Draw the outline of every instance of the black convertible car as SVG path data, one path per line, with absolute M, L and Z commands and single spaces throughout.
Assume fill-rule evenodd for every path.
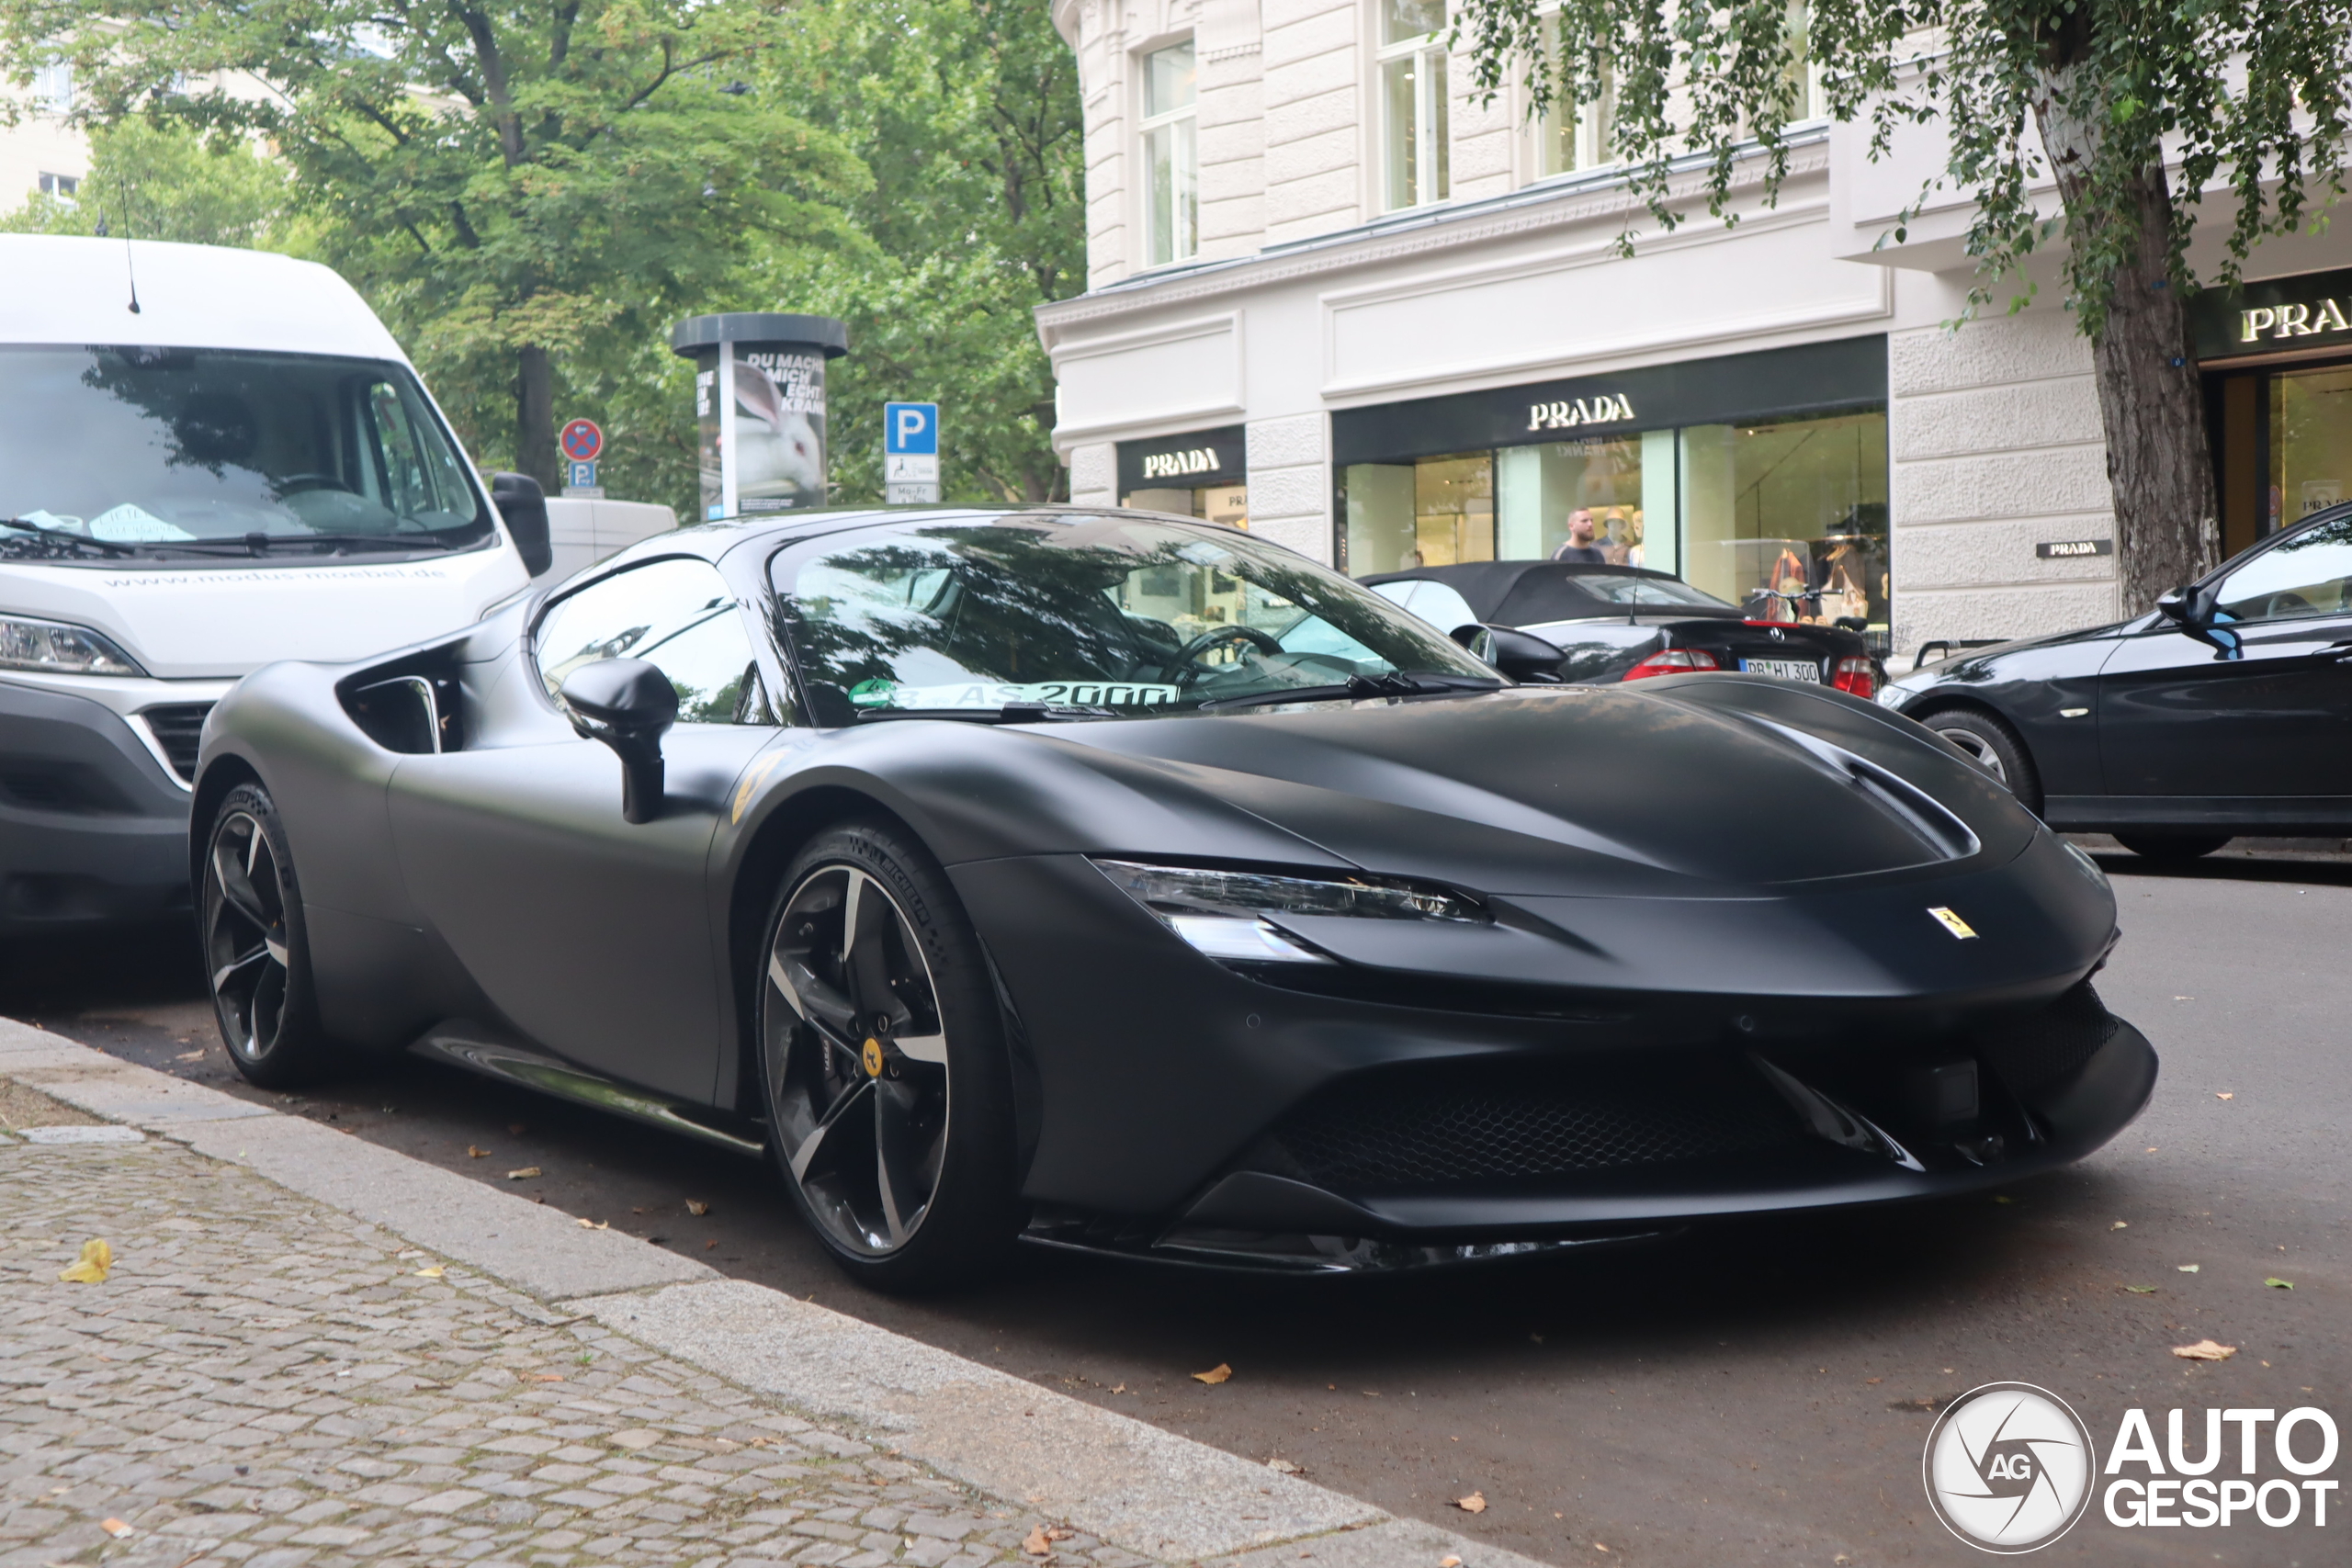
M 1952 659 L 1892 682 L 1880 700 L 1946 737 L 2010 786 L 2058 830 L 2109 832 L 2134 852 L 2158 859 L 2194 859 L 2240 836 L 2352 833 L 2352 506 L 2332 508 L 2250 548 L 2191 587 L 2164 595 L 2154 611 L 2119 624 L 2011 644 Z
M 1465 623 L 1505 626 L 1533 635 L 1562 650 L 1559 675 L 1571 682 L 1614 682 L 1707 671 L 1747 673 L 1832 686 L 1862 698 L 1873 697 L 1882 682 L 1882 669 L 1854 621 L 1845 625 L 1757 618 L 1668 572 L 1637 567 L 1512 560 L 1467 563 L 1367 576 L 1363 583 L 1448 632 Z M 1802 599 L 1762 597 L 1795 609 Z
M 846 1269 L 905 1289 L 967 1276 L 1017 1238 L 1211 1263 L 1325 1270 L 1455 1259 L 1658 1230 L 1711 1215 L 1928 1196 L 2007 1181 L 2083 1156 L 2139 1111 L 2156 1073 L 2147 1042 L 2103 1008 L 2089 984 L 2117 935 L 2105 879 L 1978 769 L 1906 721 L 1829 688 L 1702 674 L 1622 687 L 1516 683 L 1374 592 L 1244 532 L 1145 513 L 1042 509 L 788 516 L 663 534 L 471 631 L 356 665 L 272 665 L 235 687 L 207 723 L 194 806 L 202 933 L 220 1026 L 243 1073 L 277 1084 L 405 1047 L 775 1158 L 810 1224 Z

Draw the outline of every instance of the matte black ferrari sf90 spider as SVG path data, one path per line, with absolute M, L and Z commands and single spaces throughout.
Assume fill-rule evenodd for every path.
M 1734 671 L 1830 686 L 1870 698 L 1882 683 L 1883 668 L 1851 617 L 1842 624 L 1794 618 L 1819 596 L 1758 594 L 1783 619 L 1759 618 L 1668 573 L 1643 568 L 1514 559 L 1467 563 L 1367 576 L 1363 583 L 1450 633 L 1466 622 L 1528 632 L 1561 650 L 1560 677 L 1574 682 L 1614 682 L 1707 671 Z
M 196 791 L 200 917 L 221 1028 L 249 1077 L 282 1083 L 372 1048 L 423 1051 L 775 1157 L 814 1230 L 853 1272 L 900 1288 L 961 1277 L 1016 1238 L 1207 1261 L 1329 1269 L 1434 1260 L 1662 1229 L 1704 1216 L 1927 1196 L 2012 1180 L 2096 1149 L 2142 1108 L 2156 1072 L 2150 1046 L 2090 988 L 2117 932 L 2106 882 L 1981 770 L 1908 721 L 1825 686 L 1702 674 L 1618 686 L 1513 685 L 1422 622 L 1333 572 L 1238 531 L 1144 513 L 1042 509 L 794 516 L 665 534 L 468 633 L 356 665 L 277 664 L 246 679 L 211 715 Z

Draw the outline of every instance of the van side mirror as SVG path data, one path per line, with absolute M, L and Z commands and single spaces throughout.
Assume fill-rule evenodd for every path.
M 665 770 L 661 737 L 677 719 L 679 695 L 666 674 L 655 664 L 639 660 L 611 658 L 577 668 L 563 682 L 560 692 L 578 734 L 608 746 L 620 759 L 624 771 L 623 817 L 629 823 L 650 822 L 660 815 L 665 787 Z
M 1489 663 L 1515 682 L 1525 683 L 1559 683 L 1562 679 L 1560 671 L 1566 657 L 1565 650 L 1532 634 L 1504 626 L 1473 624 L 1455 628 L 1450 637 L 1469 652 Z
M 499 471 L 492 477 L 492 498 L 506 525 L 527 572 L 535 578 L 548 571 L 553 563 L 550 526 L 544 491 L 537 480 L 524 474 Z

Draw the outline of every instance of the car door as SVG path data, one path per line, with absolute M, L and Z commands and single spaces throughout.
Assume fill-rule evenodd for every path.
M 2109 795 L 2216 802 L 2208 809 L 2227 814 L 2229 799 L 2247 800 L 2256 816 L 2277 812 L 2281 797 L 2301 797 L 2327 821 L 2352 810 L 2352 516 L 2301 529 L 2250 554 L 2197 597 L 2210 607 L 2204 621 L 2188 626 L 2165 617 L 2123 638 L 2102 674 L 2098 702 L 2101 758 Z
M 536 626 L 530 656 L 506 677 L 542 688 L 507 697 L 539 705 L 548 722 L 526 727 L 523 742 L 404 759 L 392 784 L 395 841 L 411 895 L 503 1020 L 539 1045 L 602 1074 L 698 1100 L 710 1095 L 718 1057 L 720 967 L 706 889 L 709 847 L 730 785 L 775 732 L 763 660 L 756 655 L 753 626 L 716 568 L 700 558 L 667 558 L 599 579 L 549 604 Z M 663 739 L 667 774 L 662 814 L 643 825 L 622 818 L 620 762 L 605 745 L 577 737 L 555 712 L 551 694 L 573 668 L 616 656 L 657 663 L 680 692 L 680 721 Z

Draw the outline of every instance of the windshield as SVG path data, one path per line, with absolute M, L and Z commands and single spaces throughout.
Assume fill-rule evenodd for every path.
M 407 550 L 434 552 L 483 539 L 491 526 L 463 459 L 405 367 L 384 361 L 181 348 L 22 346 L 0 349 L 0 552 L 74 561 L 226 558 Z
M 1494 671 L 1428 626 L 1334 572 L 1289 553 L 1216 530 L 1107 516 L 1068 523 L 1014 516 L 1001 521 L 905 525 L 820 540 L 778 558 L 775 582 L 788 603 L 787 626 L 818 722 L 831 725 L 910 710 L 999 710 L 1017 703 L 1083 708 L 1125 717 L 1163 715 L 1291 691 L 1341 696 L 1349 681 L 1422 674 L 1483 686 L 1498 683 Z

